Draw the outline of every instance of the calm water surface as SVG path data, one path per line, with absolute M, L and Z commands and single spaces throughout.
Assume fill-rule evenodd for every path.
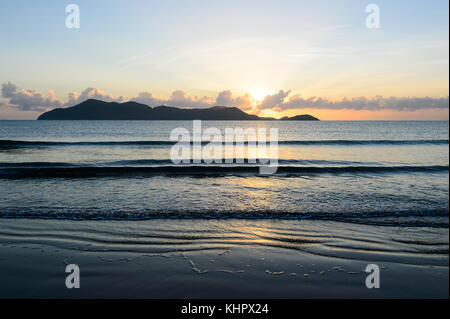
M 448 122 L 291 122 L 203 121 L 203 128 L 218 127 L 223 133 L 225 127 L 277 127 L 279 131 L 279 170 L 273 176 L 261 176 L 249 163 L 220 165 L 192 164 L 186 169 L 175 171 L 169 157 L 170 147 L 169 136 L 172 128 L 183 127 L 192 130 L 191 121 L 0 121 L 0 185 L 2 192 L 0 203 L 0 216 L 80 219 L 223 218 L 325 219 L 387 225 L 419 225 L 437 227 L 448 227 L 448 183 L 449 177 Z

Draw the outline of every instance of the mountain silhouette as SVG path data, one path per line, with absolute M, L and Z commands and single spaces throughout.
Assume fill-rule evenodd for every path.
M 284 120 L 301 121 L 313 121 L 318 120 L 318 119 L 311 115 L 307 114 L 301 114 L 303 115 L 298 115 L 291 117 L 284 117 L 279 120 Z
M 66 108 L 58 108 L 44 113 L 38 117 L 38 120 L 276 120 L 272 118 L 266 118 L 248 114 L 236 107 L 232 107 L 216 106 L 208 108 L 197 108 L 189 109 L 166 106 L 151 107 L 143 104 L 132 101 L 123 103 L 111 102 L 106 102 L 93 99 L 89 99 L 77 105 Z M 283 120 L 319 120 L 311 115 L 300 115 L 290 118 L 283 118 Z

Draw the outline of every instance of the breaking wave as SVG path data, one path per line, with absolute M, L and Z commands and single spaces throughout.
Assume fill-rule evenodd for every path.
M 45 147 L 81 146 L 168 146 L 173 145 L 178 142 L 166 141 L 149 140 L 147 141 L 142 140 L 140 141 L 80 141 L 76 142 L 58 141 L 32 141 L 10 140 L 0 140 L 0 149 L 15 149 L 22 148 Z M 362 145 L 449 145 L 449 139 L 433 139 L 431 140 L 290 140 L 278 141 L 278 145 Z M 203 141 L 202 144 L 206 144 L 211 143 L 208 141 Z M 246 141 L 245 144 L 250 143 Z

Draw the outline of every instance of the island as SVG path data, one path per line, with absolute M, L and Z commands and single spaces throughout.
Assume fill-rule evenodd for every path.
M 150 107 L 150 106 L 132 101 L 122 103 L 112 102 L 106 102 L 94 99 L 89 99 L 79 104 L 66 108 L 57 108 L 39 115 L 38 120 L 277 120 L 273 118 L 261 117 L 249 114 L 236 107 L 215 106 L 208 108 L 182 108 L 167 106 Z M 320 120 L 308 114 L 291 117 L 285 117 L 280 120 L 309 121 L 316 121 Z

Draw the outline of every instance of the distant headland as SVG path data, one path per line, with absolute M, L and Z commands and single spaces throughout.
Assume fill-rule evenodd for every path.
M 164 106 L 151 107 L 147 105 L 131 101 L 123 103 L 111 102 L 106 102 L 93 99 L 89 99 L 77 105 L 66 108 L 59 108 L 46 112 L 39 116 L 37 120 L 277 120 L 273 118 L 261 117 L 249 114 L 236 107 L 232 107 L 216 106 L 208 108 L 194 108 L 190 109 Z M 312 121 L 319 121 L 313 116 L 306 114 L 292 117 L 284 117 L 279 120 Z

